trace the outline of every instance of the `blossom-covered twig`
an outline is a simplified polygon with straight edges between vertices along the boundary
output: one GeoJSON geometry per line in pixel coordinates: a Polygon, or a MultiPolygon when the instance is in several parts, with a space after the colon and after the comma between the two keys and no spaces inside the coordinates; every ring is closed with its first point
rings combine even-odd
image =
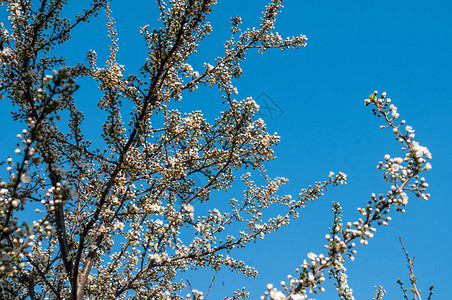
{"type": "Polygon", "coordinates": [[[391,128],[396,137],[395,139],[401,143],[404,156],[391,158],[389,154],[384,155],[384,162],[380,162],[377,168],[383,170],[383,179],[391,185],[388,191],[384,194],[372,194],[365,208],[357,208],[362,217],[353,222],[347,222],[345,229],[342,222],[341,207],[337,202],[332,205],[335,217],[333,226],[330,230],[330,234],[326,235],[328,254],[324,255],[308,254],[309,261],[305,260],[297,271],[298,278],[289,275],[290,285],[283,285],[283,289],[279,290],[273,287],[266,292],[262,299],[306,299],[311,292],[324,291],[319,285],[324,281],[323,272],[328,271],[337,281],[336,285],[340,299],[353,299],[352,290],[348,285],[344,264],[346,256],[353,261],[356,253],[356,240],[364,245],[368,245],[368,240],[372,238],[376,229],[375,225],[387,225],[391,218],[388,214],[391,208],[403,213],[408,202],[408,196],[409,192],[426,201],[431,195],[425,191],[428,185],[424,177],[420,177],[420,173],[432,169],[429,159],[433,158],[429,150],[414,140],[415,135],[412,127],[405,124],[405,120],[398,122],[399,114],[396,107],[384,92],[378,98],[376,91],[365,100],[365,106],[372,105],[373,114],[384,119],[385,123],[381,128],[391,128]]]}

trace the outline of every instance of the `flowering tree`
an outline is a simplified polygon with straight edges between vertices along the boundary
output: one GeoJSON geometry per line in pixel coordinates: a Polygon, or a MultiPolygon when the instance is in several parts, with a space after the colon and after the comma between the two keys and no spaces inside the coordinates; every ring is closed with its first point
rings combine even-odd
{"type": "MultiPolygon", "coordinates": [[[[66,5],[64,0],[5,0],[9,14],[9,26],[1,24],[0,57],[1,97],[14,105],[13,117],[25,127],[17,136],[20,141],[17,148],[5,162],[9,178],[1,181],[0,200],[0,294],[2,299],[184,299],[202,299],[202,293],[192,288],[187,296],[178,296],[187,285],[178,274],[188,270],[207,267],[217,270],[225,267],[251,277],[257,274],[255,269],[228,255],[231,250],[243,247],[276,231],[298,216],[307,203],[321,196],[328,187],[346,183],[346,175],[330,173],[327,179],[301,190],[297,198],[278,195],[278,188],[288,181],[284,178],[268,178],[263,165],[274,158],[272,147],[278,143],[279,136],[267,132],[264,121],[254,116],[260,107],[250,98],[237,100],[233,80],[242,76],[241,64],[249,51],[255,49],[260,53],[272,48],[283,50],[305,47],[307,39],[304,35],[285,39],[274,31],[275,20],[282,7],[282,0],[271,0],[263,12],[260,24],[252,29],[242,29],[239,16],[231,18],[231,38],[226,41],[224,54],[197,71],[187,62],[200,43],[213,30],[207,19],[216,0],[172,0],[168,3],[158,0],[161,28],[141,27],[141,33],[147,45],[148,55],[138,74],[123,75],[125,68],[117,62],[117,33],[107,0],[93,0],[90,6],[72,19],[63,17],[66,5]],[[87,62],[68,67],[64,58],[54,56],[54,47],[66,42],[78,25],[96,17],[100,10],[105,10],[111,43],[109,57],[104,67],[98,67],[94,50],[87,54],[87,62]],[[102,125],[102,143],[97,145],[84,137],[83,114],[77,107],[77,79],[84,76],[96,81],[103,94],[97,105],[107,116],[102,125]],[[221,91],[224,109],[213,122],[208,122],[200,111],[183,114],[171,106],[181,100],[184,93],[194,92],[203,85],[221,91]],[[229,208],[215,208],[209,201],[214,191],[227,190],[239,175],[246,188],[241,199],[230,198],[229,208]],[[272,216],[272,207],[285,207],[286,214],[272,216]],[[205,179],[205,185],[193,180],[193,176],[205,179]],[[200,213],[199,207],[211,209],[205,214],[200,213]]],[[[404,212],[409,192],[425,200],[430,196],[425,191],[427,184],[420,173],[431,168],[429,151],[414,140],[414,130],[399,119],[399,112],[383,92],[379,97],[375,91],[365,102],[394,134],[404,154],[399,157],[385,156],[379,167],[389,185],[387,193],[373,194],[367,204],[359,210],[361,218],[343,225],[340,204],[334,203],[334,223],[327,237],[326,254],[311,253],[294,276],[289,275],[290,283],[278,288],[269,285],[263,299],[306,299],[309,293],[323,291],[324,272],[335,278],[340,299],[353,299],[345,274],[344,259],[354,259],[356,241],[366,245],[379,225],[388,225],[390,209],[404,212]]],[[[226,299],[242,299],[248,294],[245,290],[240,290],[226,299]]],[[[384,293],[381,288],[376,294],[379,300],[384,293]]]]}

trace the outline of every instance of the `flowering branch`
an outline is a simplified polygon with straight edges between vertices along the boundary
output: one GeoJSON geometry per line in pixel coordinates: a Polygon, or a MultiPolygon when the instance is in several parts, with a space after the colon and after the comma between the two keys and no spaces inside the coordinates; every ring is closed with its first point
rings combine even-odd
{"type": "MultiPolygon", "coordinates": [[[[241,28],[241,17],[231,18],[231,35],[224,45],[224,53],[197,71],[187,62],[196,53],[198,46],[213,31],[208,19],[216,0],[186,0],[156,1],[160,12],[158,28],[141,27],[148,54],[138,73],[126,75],[126,68],[118,62],[119,42],[112,11],[107,0],[95,0],[72,21],[62,16],[68,1],[59,0],[7,1],[9,25],[0,24],[0,97],[10,100],[14,107],[14,120],[23,122],[27,127],[17,135],[20,142],[14,152],[19,159],[8,157],[6,170],[9,178],[0,182],[0,298],[5,299],[27,298],[34,299],[127,299],[130,294],[138,298],[161,299],[185,299],[178,294],[188,286],[177,277],[180,272],[207,267],[217,271],[225,267],[251,277],[258,273],[254,268],[230,256],[230,252],[275,232],[299,216],[306,204],[322,196],[329,187],[346,183],[346,175],[330,173],[328,179],[302,190],[297,199],[278,195],[278,189],[288,181],[284,177],[269,178],[264,169],[265,163],[275,158],[273,147],[281,141],[277,133],[268,133],[264,120],[255,117],[260,107],[252,98],[236,99],[238,91],[232,82],[243,74],[241,66],[251,48],[261,53],[271,49],[297,49],[306,45],[307,38],[303,35],[285,38],[274,31],[276,18],[282,8],[282,0],[269,0],[258,25],[250,30],[241,28]],[[86,54],[87,62],[67,67],[65,58],[52,56],[55,47],[66,42],[78,25],[95,17],[104,7],[110,41],[108,60],[103,67],[97,67],[97,54],[93,49],[86,54]],[[106,117],[102,124],[102,143],[95,143],[84,137],[84,115],[78,108],[76,79],[85,75],[97,83],[102,96],[96,104],[106,117]],[[220,90],[223,109],[214,121],[207,121],[201,111],[183,113],[174,108],[174,103],[203,85],[220,90]],[[219,191],[228,191],[239,174],[245,189],[242,197],[215,203],[219,191]],[[262,181],[251,181],[252,172],[263,175],[262,181]],[[272,215],[273,206],[286,210],[280,215],[272,215]],[[21,219],[34,220],[19,226],[21,219]]],[[[328,236],[327,255],[310,253],[298,273],[299,279],[290,278],[292,282],[281,291],[269,287],[265,297],[295,299],[303,299],[308,291],[322,291],[323,271],[327,269],[336,280],[340,298],[352,299],[343,264],[346,256],[353,260],[355,241],[366,244],[375,231],[374,223],[387,225],[390,208],[403,212],[410,192],[426,200],[430,195],[424,192],[428,185],[420,173],[431,168],[429,151],[414,140],[414,130],[408,125],[403,132],[395,121],[400,115],[384,94],[378,100],[375,92],[365,102],[374,106],[374,113],[384,117],[387,127],[391,127],[406,154],[403,158],[386,156],[379,166],[391,188],[385,195],[372,195],[365,208],[360,208],[361,218],[343,228],[340,204],[334,203],[334,224],[328,236]]],[[[249,294],[244,289],[225,299],[243,299],[249,294]]],[[[204,294],[191,287],[188,298],[200,299],[204,294]]]]}
{"type": "Polygon", "coordinates": [[[414,129],[410,126],[405,126],[405,132],[401,132],[400,127],[406,123],[404,120],[396,123],[399,116],[397,109],[386,96],[384,92],[378,99],[376,91],[365,100],[365,106],[373,105],[372,112],[376,115],[383,118],[387,124],[380,128],[390,127],[396,136],[396,140],[402,144],[402,151],[406,152],[404,158],[398,157],[392,158],[387,153],[384,158],[386,162],[380,162],[377,168],[383,170],[383,179],[391,184],[390,190],[386,194],[372,195],[365,208],[358,208],[358,212],[364,217],[354,222],[348,222],[344,230],[341,215],[342,209],[338,203],[333,203],[334,219],[334,224],[326,238],[328,242],[324,247],[329,250],[327,255],[317,255],[313,253],[308,254],[309,261],[304,260],[301,269],[296,269],[299,279],[295,279],[289,274],[290,286],[283,285],[283,290],[279,290],[270,286],[262,299],[306,299],[308,292],[323,292],[323,288],[318,286],[324,281],[323,271],[327,270],[337,281],[336,285],[340,299],[354,299],[352,292],[347,283],[346,267],[344,267],[345,257],[354,260],[356,240],[364,245],[368,245],[368,239],[372,238],[376,229],[374,224],[387,225],[391,218],[387,216],[391,208],[403,213],[408,202],[408,191],[426,201],[431,195],[425,192],[428,185],[423,177],[419,176],[420,172],[431,170],[430,160],[432,156],[428,149],[414,140],[414,129]]]}

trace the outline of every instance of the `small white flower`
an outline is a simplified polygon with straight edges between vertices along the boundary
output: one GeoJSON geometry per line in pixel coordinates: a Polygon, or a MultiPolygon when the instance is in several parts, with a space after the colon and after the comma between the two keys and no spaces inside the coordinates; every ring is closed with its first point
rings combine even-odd
{"type": "Polygon", "coordinates": [[[25,173],[21,175],[20,180],[24,183],[29,183],[31,182],[31,178],[28,173],[25,173]]]}
{"type": "Polygon", "coordinates": [[[272,300],[284,300],[286,298],[283,292],[279,291],[278,291],[275,289],[274,289],[270,292],[270,296],[272,300]]]}
{"type": "Polygon", "coordinates": [[[403,161],[404,160],[400,157],[396,157],[398,158],[394,158],[394,162],[398,164],[401,164],[403,161]]]}
{"type": "Polygon", "coordinates": [[[397,172],[400,168],[401,167],[397,164],[393,164],[391,167],[392,171],[397,172]]]}
{"type": "Polygon", "coordinates": [[[190,204],[185,204],[184,203],[183,208],[186,212],[194,212],[194,207],[190,204]]]}
{"type": "Polygon", "coordinates": [[[311,252],[310,251],[307,255],[309,259],[314,260],[316,259],[317,255],[315,253],[311,252]]]}
{"type": "Polygon", "coordinates": [[[407,194],[403,192],[403,193],[400,194],[400,195],[402,199],[402,205],[405,205],[403,206],[407,205],[408,201],[408,196],[407,194]]]}

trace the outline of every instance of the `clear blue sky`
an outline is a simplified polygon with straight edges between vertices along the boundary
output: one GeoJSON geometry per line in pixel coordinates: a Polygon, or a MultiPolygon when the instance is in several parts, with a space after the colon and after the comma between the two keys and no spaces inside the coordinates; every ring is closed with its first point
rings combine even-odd
{"type": "MultiPolygon", "coordinates": [[[[397,238],[402,237],[410,254],[416,257],[415,273],[424,293],[431,284],[435,285],[434,299],[447,299],[450,293],[451,237],[450,213],[452,209],[450,195],[451,141],[452,25],[452,2],[444,0],[421,1],[315,0],[285,0],[285,8],[278,18],[276,30],[283,36],[305,34],[309,39],[307,47],[296,51],[269,51],[262,55],[251,53],[243,65],[245,75],[237,83],[240,98],[253,96],[263,108],[266,102],[275,109],[272,117],[265,108],[262,113],[270,131],[277,131],[283,140],[276,150],[278,160],[266,165],[270,175],[288,177],[290,181],[283,193],[298,195],[301,188],[328,176],[329,171],[342,171],[348,174],[348,185],[332,189],[322,198],[308,205],[299,219],[273,236],[234,254],[259,269],[258,279],[250,279],[224,271],[218,275],[209,299],[216,299],[231,294],[233,290],[246,286],[254,300],[264,293],[267,282],[278,284],[294,271],[310,251],[321,253],[325,235],[332,221],[331,203],[338,200],[344,208],[344,221],[358,219],[357,206],[364,206],[372,192],[378,193],[387,191],[380,172],[375,167],[386,153],[397,154],[399,149],[390,131],[378,129],[380,122],[363,103],[366,96],[375,90],[386,91],[398,108],[402,118],[415,128],[418,141],[433,153],[433,169],[426,176],[432,198],[427,202],[411,197],[406,214],[394,214],[389,227],[379,228],[367,247],[359,246],[356,261],[347,263],[350,286],[355,289],[355,299],[372,299],[375,285],[383,285],[389,293],[384,299],[402,299],[396,280],[400,277],[408,284],[406,263],[397,238]],[[264,91],[269,98],[258,97],[264,91]]],[[[135,2],[113,1],[112,7],[119,35],[119,63],[126,65],[126,73],[136,71],[147,53],[139,33],[139,27],[147,24],[154,25],[158,16],[153,1],[140,0],[135,2]]],[[[220,0],[210,17],[214,32],[201,48],[197,57],[192,60],[194,67],[223,54],[222,42],[227,38],[229,18],[236,14],[241,15],[245,26],[257,26],[260,12],[268,1],[220,0]]],[[[99,20],[77,32],[64,53],[70,57],[69,62],[79,60],[90,48],[97,51],[100,63],[106,59],[107,40],[105,22],[101,15],[99,20]]],[[[184,108],[201,109],[214,116],[217,107],[210,91],[201,90],[184,108]]],[[[79,102],[84,106],[96,100],[88,85],[81,85],[79,102]]],[[[201,290],[206,290],[210,282],[209,274],[202,274],[191,283],[201,290]]],[[[336,299],[334,287],[326,283],[327,292],[315,299],[336,299]]],[[[88,126],[100,124],[93,111],[86,110],[88,126]]],[[[4,139],[15,136],[16,132],[4,133],[4,139]]],[[[3,157],[9,153],[6,147],[1,149],[3,157]]],[[[241,196],[237,189],[230,197],[241,196]]],[[[1,117],[4,123],[7,115],[3,110],[1,117]]]]}

